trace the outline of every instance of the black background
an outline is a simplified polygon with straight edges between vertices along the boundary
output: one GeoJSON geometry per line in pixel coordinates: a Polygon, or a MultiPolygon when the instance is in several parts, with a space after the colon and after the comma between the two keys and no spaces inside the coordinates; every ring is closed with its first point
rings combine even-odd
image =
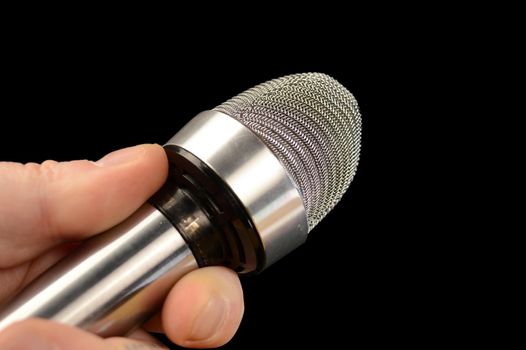
{"type": "Polygon", "coordinates": [[[399,34],[386,31],[376,35],[370,31],[364,38],[359,32],[351,36],[312,36],[305,43],[292,37],[279,45],[246,42],[232,34],[211,44],[201,42],[199,38],[186,41],[178,36],[170,38],[113,33],[92,38],[89,33],[78,36],[54,38],[36,33],[10,44],[4,67],[0,136],[0,159],[18,162],[81,159],[95,160],[115,149],[141,143],[164,143],[199,111],[210,109],[236,94],[261,82],[287,74],[312,71],[324,72],[336,78],[354,94],[360,104],[363,121],[363,133],[361,159],[355,179],[339,205],[312,231],[306,244],[258,276],[243,278],[246,312],[240,331],[224,349],[250,348],[256,346],[292,346],[300,348],[318,344],[328,347],[356,344],[412,343],[422,336],[436,332],[434,317],[447,302],[447,293],[430,275],[437,274],[429,255],[437,254],[438,237],[432,233],[439,230],[437,221],[425,221],[425,202],[420,199],[431,194],[423,178],[426,170],[425,140],[433,134],[424,120],[426,93],[421,81],[438,74],[436,69],[415,64],[431,53],[422,47],[409,53],[399,34]]]}

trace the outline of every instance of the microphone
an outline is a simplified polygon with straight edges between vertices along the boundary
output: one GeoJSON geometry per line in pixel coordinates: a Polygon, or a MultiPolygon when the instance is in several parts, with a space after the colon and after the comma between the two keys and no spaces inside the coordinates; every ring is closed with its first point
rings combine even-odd
{"type": "Polygon", "coordinates": [[[84,242],[76,251],[60,261],[25,288],[0,313],[0,331],[14,322],[32,317],[44,318],[81,328],[105,337],[123,335],[148,320],[160,307],[170,289],[183,275],[197,268],[214,265],[226,266],[241,274],[258,273],[303,243],[309,233],[339,201],[349,186],[355,174],[360,154],[361,118],[357,102],[351,93],[333,78],[321,73],[305,73],[281,77],[253,87],[211,110],[198,114],[164,145],[169,161],[169,176],[165,184],[152,198],[121,224],[84,242]]]}

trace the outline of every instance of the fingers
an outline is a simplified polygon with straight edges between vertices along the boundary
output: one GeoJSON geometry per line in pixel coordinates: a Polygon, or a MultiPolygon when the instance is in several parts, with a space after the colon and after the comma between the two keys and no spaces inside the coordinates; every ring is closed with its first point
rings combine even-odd
{"type": "Polygon", "coordinates": [[[239,327],[244,311],[243,294],[240,282],[236,273],[224,267],[207,267],[192,272],[182,278],[171,291],[165,302],[162,312],[162,323],[164,331],[170,339],[181,346],[198,348],[207,347],[217,347],[223,345],[231,339],[239,327]]]}
{"type": "MultiPolygon", "coordinates": [[[[166,300],[162,312],[162,328],[170,339],[181,346],[197,348],[222,346],[230,340],[238,329],[244,312],[243,295],[239,279],[236,273],[224,267],[208,267],[191,272],[180,280],[172,290],[166,300]]],[[[144,349],[155,348],[156,340],[143,331],[137,331],[133,332],[130,339],[122,338],[115,338],[103,339],[79,329],[44,320],[33,319],[15,324],[0,333],[0,349],[4,350],[49,349],[93,350],[144,349]],[[151,344],[147,348],[146,343],[151,344]]]]}
{"type": "Polygon", "coordinates": [[[167,162],[165,153],[159,145],[141,145],[124,149],[111,153],[95,163],[84,160],[60,163],[48,161],[40,165],[36,164],[0,163],[0,240],[0,244],[3,248],[0,257],[0,267],[13,266],[36,256],[40,253],[63,241],[81,239],[109,228],[126,218],[151,196],[164,182],[167,172],[167,162]]]}
{"type": "Polygon", "coordinates": [[[0,348],[6,350],[27,350],[31,349],[54,350],[70,349],[79,350],[104,350],[109,349],[99,337],[82,331],[78,329],[47,321],[34,319],[15,324],[0,333],[0,348]]]}
{"type": "Polygon", "coordinates": [[[137,336],[140,340],[121,338],[114,338],[104,339],[92,334],[76,328],[48,321],[36,319],[32,319],[18,323],[8,328],[0,333],[0,349],[5,350],[32,350],[34,349],[45,350],[136,350],[161,349],[160,344],[151,337],[145,334],[137,336]],[[151,343],[144,342],[151,341],[151,343]]]}
{"type": "Polygon", "coordinates": [[[30,282],[37,276],[47,269],[67,254],[79,244],[73,243],[65,243],[43,253],[31,262],[27,262],[8,269],[0,269],[0,305],[15,293],[30,282]]]}

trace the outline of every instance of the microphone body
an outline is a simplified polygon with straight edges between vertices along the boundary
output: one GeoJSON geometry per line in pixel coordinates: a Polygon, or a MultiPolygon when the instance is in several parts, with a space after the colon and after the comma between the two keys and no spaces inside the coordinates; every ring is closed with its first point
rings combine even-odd
{"type": "Polygon", "coordinates": [[[185,274],[198,267],[197,263],[188,247],[178,232],[164,216],[149,204],[145,204],[135,213],[122,223],[84,243],[80,248],[47,271],[19,294],[0,315],[0,331],[14,322],[29,318],[43,318],[82,328],[103,336],[123,335],[152,316],[152,310],[157,310],[174,283],[185,274]]]}
{"type": "Polygon", "coordinates": [[[184,274],[199,267],[219,265],[228,267],[241,274],[258,273],[303,243],[308,234],[339,201],[354,178],[359,158],[361,133],[361,117],[357,103],[351,93],[331,77],[318,73],[305,73],[278,78],[249,89],[212,110],[198,114],[164,146],[169,162],[169,176],[163,187],[127,220],[108,231],[86,241],[79,248],[32,282],[0,312],[0,331],[16,321],[32,317],[45,318],[85,329],[102,336],[124,335],[148,320],[160,307],[169,290],[184,274]]]}
{"type": "Polygon", "coordinates": [[[206,111],[195,117],[165,145],[170,164],[169,178],[164,186],[145,204],[126,220],[108,231],[86,241],[75,251],[43,274],[18,294],[0,314],[0,331],[16,321],[34,317],[43,318],[78,327],[102,336],[114,336],[126,334],[149,319],[160,307],[171,287],[185,274],[199,267],[215,265],[227,266],[242,274],[259,272],[304,242],[308,233],[307,219],[300,192],[279,161],[263,142],[245,126],[229,116],[217,111],[206,111]]]}

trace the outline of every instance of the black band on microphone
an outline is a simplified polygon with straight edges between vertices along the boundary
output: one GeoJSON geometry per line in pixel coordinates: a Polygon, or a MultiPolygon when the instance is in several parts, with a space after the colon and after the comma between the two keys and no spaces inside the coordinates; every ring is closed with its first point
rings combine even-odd
{"type": "Polygon", "coordinates": [[[240,273],[260,272],[265,265],[265,252],[260,238],[247,212],[235,194],[215,172],[191,153],[177,146],[167,144],[165,148],[169,161],[169,174],[167,183],[148,201],[166,216],[171,223],[177,228],[189,246],[200,267],[217,265],[226,266],[240,273]]]}

